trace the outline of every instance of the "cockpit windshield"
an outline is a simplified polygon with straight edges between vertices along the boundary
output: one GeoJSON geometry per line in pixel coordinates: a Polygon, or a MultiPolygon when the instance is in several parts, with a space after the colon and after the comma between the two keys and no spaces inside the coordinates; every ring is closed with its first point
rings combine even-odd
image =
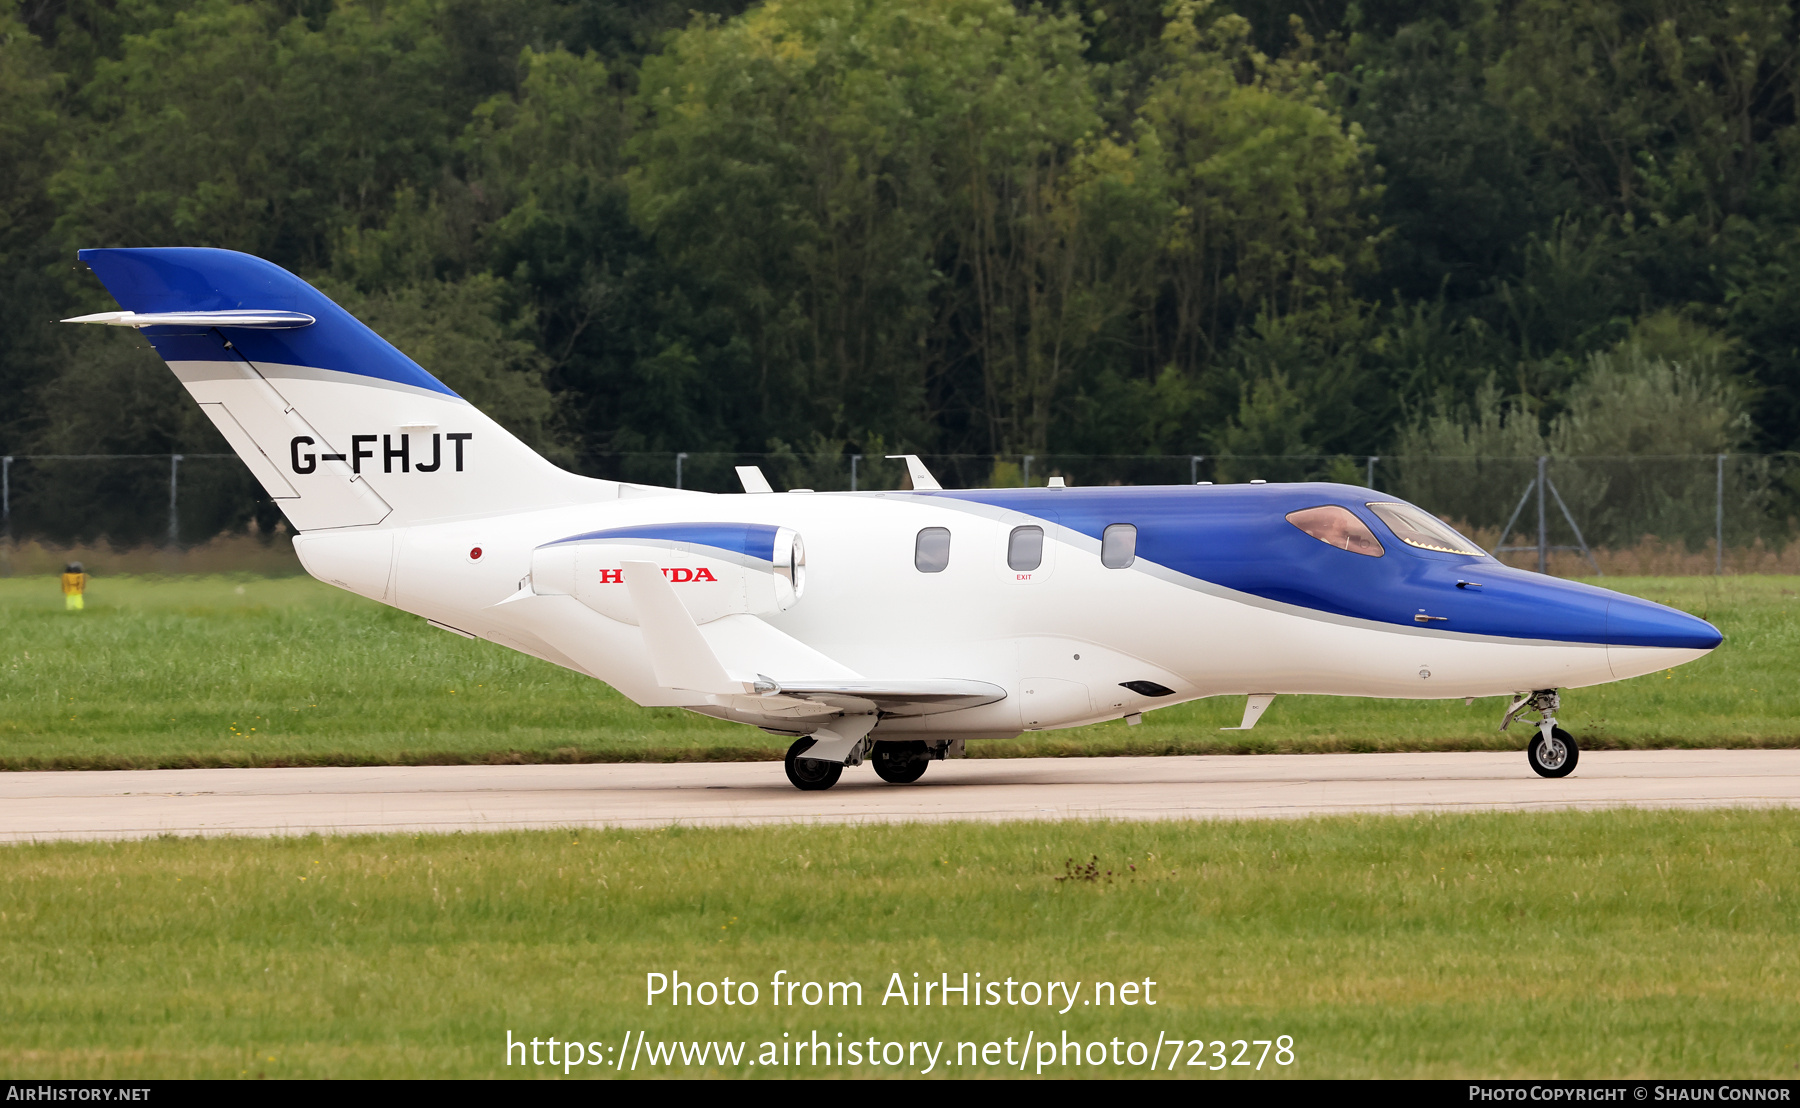
{"type": "Polygon", "coordinates": [[[1296,527],[1318,540],[1343,550],[1372,557],[1381,557],[1385,550],[1364,522],[1347,509],[1337,505],[1327,505],[1294,511],[1287,514],[1285,518],[1296,527]]]}
{"type": "Polygon", "coordinates": [[[1404,543],[1422,549],[1461,555],[1482,556],[1484,552],[1449,526],[1427,512],[1407,504],[1391,502],[1375,502],[1367,505],[1393,532],[1404,543]]]}

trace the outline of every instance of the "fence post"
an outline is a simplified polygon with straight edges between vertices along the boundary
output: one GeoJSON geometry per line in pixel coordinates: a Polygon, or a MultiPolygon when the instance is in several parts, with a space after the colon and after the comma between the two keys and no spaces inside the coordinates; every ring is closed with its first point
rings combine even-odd
{"type": "Polygon", "coordinates": [[[1375,465],[1380,457],[1371,455],[1367,459],[1367,474],[1365,487],[1374,490],[1373,477],[1375,465]]]}
{"type": "Polygon", "coordinates": [[[1197,455],[1190,455],[1190,485],[1198,484],[1198,466],[1205,456],[1197,455]]]}
{"type": "Polygon", "coordinates": [[[9,455],[0,460],[0,531],[3,531],[6,538],[11,539],[10,504],[10,467],[14,457],[9,455]]]}
{"type": "Polygon", "coordinates": [[[1031,463],[1035,459],[1035,455],[1025,453],[1022,457],[1022,487],[1030,488],[1030,479],[1031,463]]]}
{"type": "Polygon", "coordinates": [[[178,497],[178,475],[179,465],[184,456],[180,454],[170,454],[171,461],[169,495],[169,518],[168,543],[172,548],[179,546],[178,497]]]}
{"type": "Polygon", "coordinates": [[[1715,576],[1723,576],[1723,514],[1724,469],[1727,455],[1722,453],[1716,456],[1715,553],[1716,559],[1715,576]]]}
{"type": "Polygon", "coordinates": [[[1539,456],[1537,460],[1537,502],[1538,518],[1537,571],[1542,574],[1547,572],[1547,556],[1548,552],[1546,498],[1547,470],[1547,456],[1539,456]]]}
{"type": "Polygon", "coordinates": [[[850,485],[850,491],[854,492],[858,491],[858,467],[862,454],[852,454],[850,457],[851,464],[850,485]]]}
{"type": "Polygon", "coordinates": [[[679,490],[683,488],[683,462],[689,455],[685,452],[678,452],[675,456],[675,488],[679,490]]]}

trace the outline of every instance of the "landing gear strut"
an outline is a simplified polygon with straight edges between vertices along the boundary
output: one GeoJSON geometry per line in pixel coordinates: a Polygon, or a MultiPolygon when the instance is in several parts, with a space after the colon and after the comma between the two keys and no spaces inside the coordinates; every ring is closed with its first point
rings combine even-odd
{"type": "Polygon", "coordinates": [[[1519,694],[1509,708],[1500,727],[1503,731],[1520,715],[1529,712],[1539,716],[1538,734],[1531,739],[1527,753],[1530,767],[1542,777],[1559,778],[1569,775],[1576,768],[1580,750],[1570,734],[1557,726],[1556,712],[1560,704],[1559,694],[1555,689],[1519,694]]]}
{"type": "Polygon", "coordinates": [[[806,755],[821,741],[839,744],[827,747],[825,752],[837,753],[847,739],[829,730],[821,730],[824,741],[815,736],[804,736],[793,742],[786,754],[785,769],[789,782],[803,791],[824,791],[838,783],[846,767],[870,763],[881,780],[894,784],[911,784],[922,777],[931,761],[958,758],[964,756],[964,739],[904,740],[874,741],[864,735],[841,762],[806,755]]]}

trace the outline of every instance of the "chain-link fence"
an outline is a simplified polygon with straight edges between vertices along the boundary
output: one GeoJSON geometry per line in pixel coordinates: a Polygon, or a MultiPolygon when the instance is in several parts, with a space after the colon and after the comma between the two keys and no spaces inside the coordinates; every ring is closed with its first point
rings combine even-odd
{"type": "MultiPolygon", "coordinates": [[[[946,488],[1042,486],[1055,476],[1074,486],[1329,480],[1358,484],[1417,503],[1457,525],[1516,564],[1567,572],[1604,570],[1605,554],[1657,544],[1659,549],[1689,557],[1685,572],[1744,570],[1751,564],[1727,554],[1750,549],[1781,554],[1793,535],[1790,479],[1800,475],[1797,455],[1719,455],[1604,457],[1105,455],[926,455],[920,456],[946,488]]],[[[222,454],[156,455],[20,455],[0,459],[0,529],[13,542],[181,548],[230,534],[280,535],[286,528],[279,511],[235,456],[222,454]]],[[[716,492],[740,491],[736,466],[758,466],[776,489],[873,491],[908,487],[905,462],[873,455],[697,452],[595,454],[580,458],[576,468],[590,476],[716,492]]]]}
{"type": "Polygon", "coordinates": [[[1544,458],[1393,458],[1387,468],[1394,492],[1485,537],[1490,546],[1532,555],[1541,568],[1556,549],[1581,552],[1592,562],[1591,550],[1624,550],[1652,540],[1713,553],[1717,571],[1723,572],[1725,551],[1734,547],[1785,546],[1793,525],[1782,514],[1779,482],[1791,460],[1785,456],[1740,455],[1544,458]]]}
{"type": "Polygon", "coordinates": [[[135,454],[127,455],[33,455],[0,457],[0,533],[16,542],[30,539],[65,544],[106,542],[121,547],[152,545],[184,546],[206,541],[222,533],[254,530],[272,534],[282,516],[239,459],[231,454],[135,454]]]}

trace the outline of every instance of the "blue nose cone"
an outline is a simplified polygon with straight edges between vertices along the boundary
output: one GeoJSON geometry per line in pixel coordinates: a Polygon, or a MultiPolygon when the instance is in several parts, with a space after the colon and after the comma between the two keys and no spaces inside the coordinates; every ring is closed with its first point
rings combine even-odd
{"type": "Polygon", "coordinates": [[[1608,606],[1606,620],[1606,642],[1613,646],[1645,646],[1709,651],[1722,643],[1722,634],[1709,622],[1673,608],[1642,599],[1619,595],[1612,599],[1608,606]]]}

